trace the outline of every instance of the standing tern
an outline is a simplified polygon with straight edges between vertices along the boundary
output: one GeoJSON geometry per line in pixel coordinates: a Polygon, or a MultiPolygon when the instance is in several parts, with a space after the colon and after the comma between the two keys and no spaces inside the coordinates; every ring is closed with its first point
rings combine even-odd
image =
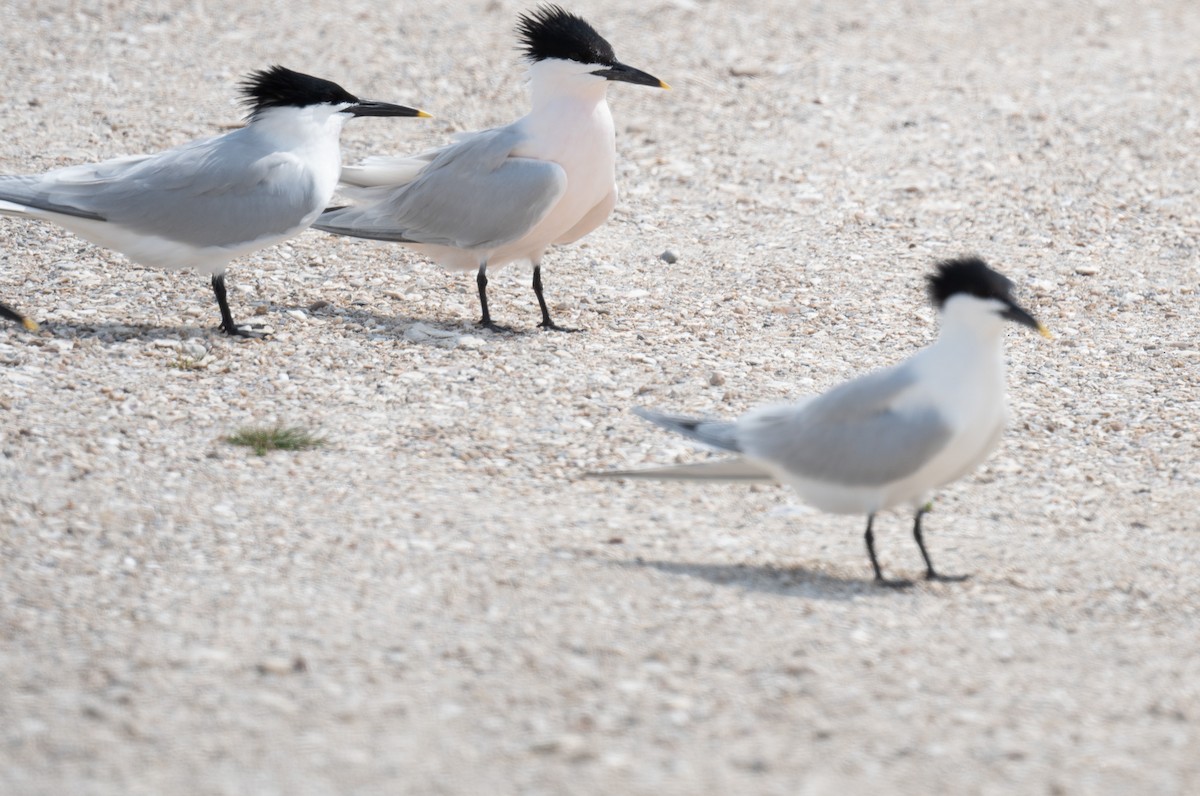
{"type": "Polygon", "coordinates": [[[487,269],[515,261],[529,261],[533,267],[533,288],[542,314],[540,328],[569,331],[553,323],[543,293],[540,262],[549,245],[572,243],[602,225],[616,204],[614,123],[605,97],[610,80],[669,89],[663,81],[619,62],[610,44],[582,19],[552,4],[519,17],[518,29],[530,67],[532,109],[526,116],[508,125],[465,135],[450,145],[405,158],[376,157],[341,172],[348,194],[364,204],[330,209],[313,226],[339,235],[403,243],[450,269],[477,270],[477,287],[482,311],[481,326],[503,330],[492,321],[487,301],[487,269]]]}
{"type": "MultiPolygon", "coordinates": [[[[246,126],[222,135],[198,140],[164,152],[57,169],[41,175],[0,176],[0,214],[51,221],[96,244],[117,251],[142,264],[172,270],[190,268],[210,276],[222,319],[220,328],[229,335],[254,336],[236,326],[228,306],[224,273],[230,260],[294,236],[310,226],[332,197],[341,167],[339,135],[345,120],[355,116],[429,116],[421,110],[357,98],[335,83],[276,66],[249,74],[240,86],[250,110],[246,126]]],[[[0,315],[35,329],[37,324],[1,304],[0,315]]]]}
{"type": "Polygon", "coordinates": [[[857,378],[798,404],[760,407],[732,422],[711,421],[636,409],[641,418],[715,448],[740,453],[742,458],[663,468],[593,473],[597,477],[733,481],[776,481],[790,484],[806,502],[826,512],[868,515],[865,542],[877,584],[908,587],[912,581],[885,579],[877,561],[872,528],[876,513],[904,503],[916,508],[913,535],[925,563],[927,580],[961,580],[966,577],[941,576],[934,568],[922,537],[921,519],[929,509],[928,492],[971,473],[998,445],[1007,419],[1002,331],[1006,319],[1051,334],[1011,296],[1012,283],[976,257],[940,262],[928,280],[930,296],[940,312],[941,330],[936,342],[897,365],[857,378]]]}

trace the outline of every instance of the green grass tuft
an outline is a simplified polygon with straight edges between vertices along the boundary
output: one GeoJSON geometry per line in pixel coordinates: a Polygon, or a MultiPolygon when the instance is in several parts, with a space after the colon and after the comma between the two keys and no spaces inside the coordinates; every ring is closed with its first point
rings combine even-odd
{"type": "Polygon", "coordinates": [[[300,428],[276,426],[267,428],[242,428],[225,440],[231,444],[253,448],[256,454],[261,456],[272,450],[284,450],[295,451],[312,449],[324,444],[324,440],[300,428]]]}

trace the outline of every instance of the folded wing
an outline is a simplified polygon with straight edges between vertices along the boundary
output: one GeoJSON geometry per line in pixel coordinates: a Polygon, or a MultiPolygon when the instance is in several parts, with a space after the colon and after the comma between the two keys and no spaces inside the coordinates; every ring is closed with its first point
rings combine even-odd
{"type": "Polygon", "coordinates": [[[566,172],[556,163],[512,156],[513,149],[521,142],[522,134],[512,126],[480,132],[427,155],[395,161],[390,167],[378,160],[350,178],[374,186],[351,192],[364,203],[325,211],[314,226],[318,229],[345,236],[446,246],[471,250],[489,250],[523,237],[545,216],[566,191],[566,172]],[[393,175],[407,181],[397,185],[378,185],[391,167],[393,175]],[[412,174],[417,161],[425,158],[429,161],[412,174]]]}
{"type": "Polygon", "coordinates": [[[951,439],[952,429],[933,403],[919,398],[913,391],[917,375],[908,362],[846,383],[800,406],[768,407],[751,412],[738,421],[737,438],[745,456],[770,463],[799,478],[848,486],[880,486],[909,476],[933,458],[951,439]]]}
{"type": "MultiPolygon", "coordinates": [[[[327,199],[315,196],[315,182],[305,165],[292,155],[264,149],[250,137],[232,134],[218,138],[202,139],[156,155],[124,158],[55,170],[42,175],[0,178],[0,201],[20,207],[14,214],[47,217],[53,214],[107,222],[132,232],[196,246],[235,246],[296,231],[327,199]]],[[[69,219],[56,219],[68,225],[69,219]]]]}

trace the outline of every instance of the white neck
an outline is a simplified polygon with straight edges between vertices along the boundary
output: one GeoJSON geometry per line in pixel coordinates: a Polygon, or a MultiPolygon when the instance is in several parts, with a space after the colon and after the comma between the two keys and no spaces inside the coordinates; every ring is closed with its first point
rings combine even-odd
{"type": "Polygon", "coordinates": [[[937,341],[920,354],[921,366],[937,386],[936,392],[952,406],[974,404],[997,396],[1003,401],[1004,366],[1003,345],[1003,329],[1006,321],[998,315],[999,302],[958,294],[945,301],[940,316],[940,332],[937,341]]]}
{"type": "Polygon", "coordinates": [[[236,132],[257,136],[267,148],[278,153],[287,153],[299,161],[312,178],[313,195],[316,200],[313,216],[328,203],[333,194],[341,172],[341,152],[339,138],[343,126],[349,115],[340,112],[337,106],[325,104],[301,107],[269,108],[256,115],[245,129],[236,132]]]}
{"type": "Polygon", "coordinates": [[[529,69],[532,107],[534,113],[548,106],[566,102],[576,102],[592,106],[606,101],[608,82],[605,78],[590,73],[605,67],[598,65],[586,65],[571,61],[549,59],[532,64],[529,69]]]}
{"type": "Polygon", "coordinates": [[[336,106],[322,104],[302,107],[276,107],[263,109],[254,116],[248,125],[255,133],[271,143],[277,149],[286,151],[312,149],[327,150],[330,146],[337,148],[342,127],[349,116],[340,112],[336,106]]]}
{"type": "Polygon", "coordinates": [[[1003,308],[999,301],[987,299],[986,300],[963,294],[951,296],[943,305],[940,317],[940,331],[938,343],[949,342],[961,343],[977,349],[999,347],[1002,341],[1003,331],[1006,321],[999,313],[1003,308]]]}

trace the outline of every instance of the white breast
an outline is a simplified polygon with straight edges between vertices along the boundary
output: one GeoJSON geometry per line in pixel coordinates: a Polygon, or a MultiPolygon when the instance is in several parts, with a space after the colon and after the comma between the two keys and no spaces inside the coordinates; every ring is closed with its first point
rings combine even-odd
{"type": "Polygon", "coordinates": [[[990,348],[943,345],[928,349],[919,364],[923,380],[929,384],[929,394],[952,429],[952,436],[944,448],[912,476],[890,485],[885,491],[882,508],[903,504],[918,505],[926,501],[930,491],[964,476],[976,468],[998,446],[1007,418],[1004,365],[1000,341],[998,337],[990,348]]]}
{"type": "MultiPolygon", "coordinates": [[[[593,102],[589,99],[566,98],[542,109],[526,118],[529,140],[513,152],[515,156],[553,161],[563,168],[567,176],[567,189],[562,198],[532,230],[520,239],[498,249],[489,260],[489,267],[514,261],[539,257],[551,243],[576,227],[583,218],[615,190],[615,138],[612,118],[606,101],[593,102]]],[[[605,218],[597,218],[594,225],[602,223],[605,218]]]]}

